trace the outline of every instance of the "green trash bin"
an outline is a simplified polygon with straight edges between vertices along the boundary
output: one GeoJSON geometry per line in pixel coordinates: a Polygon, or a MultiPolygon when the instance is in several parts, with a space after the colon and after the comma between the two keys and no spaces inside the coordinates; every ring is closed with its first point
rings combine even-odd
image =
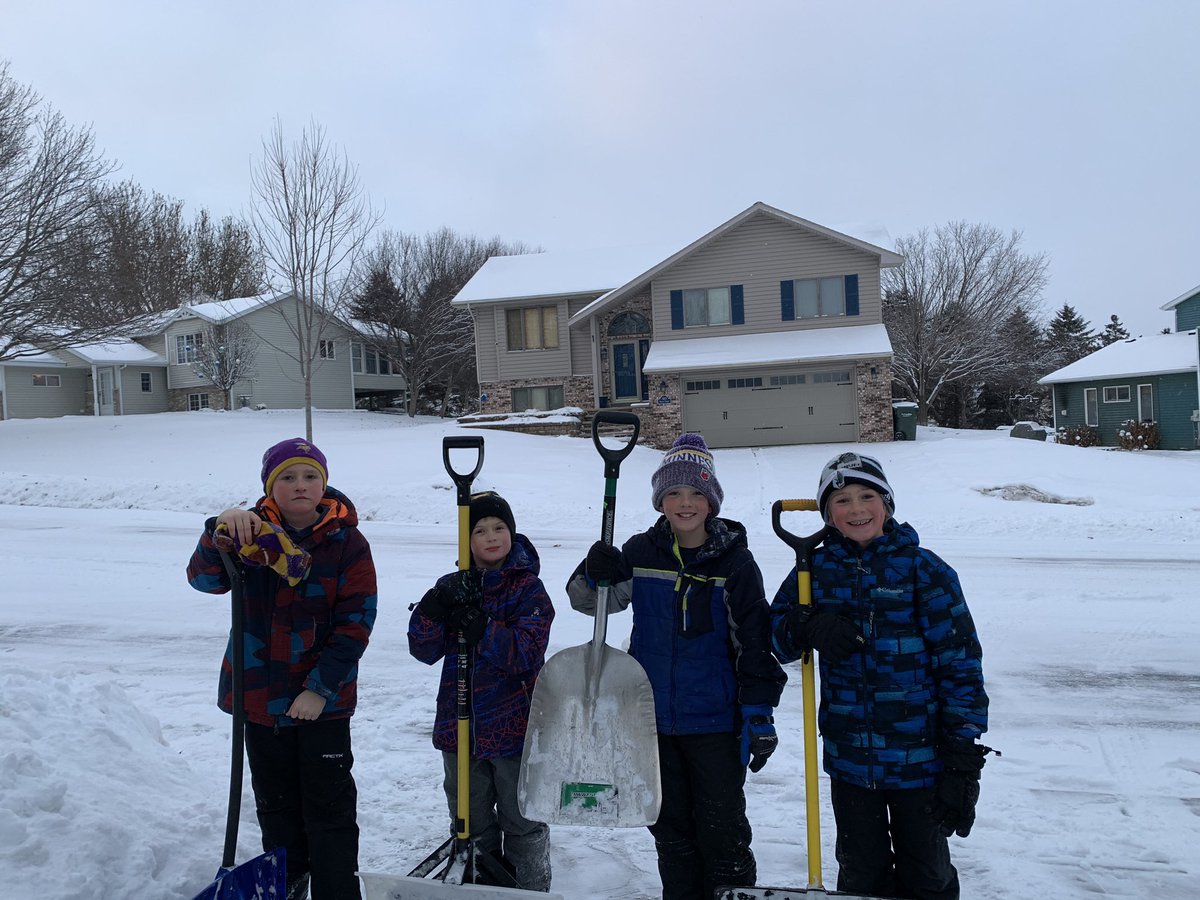
{"type": "Polygon", "coordinates": [[[893,410],[894,441],[915,440],[916,434],[918,404],[911,401],[897,401],[892,404],[893,410]]]}

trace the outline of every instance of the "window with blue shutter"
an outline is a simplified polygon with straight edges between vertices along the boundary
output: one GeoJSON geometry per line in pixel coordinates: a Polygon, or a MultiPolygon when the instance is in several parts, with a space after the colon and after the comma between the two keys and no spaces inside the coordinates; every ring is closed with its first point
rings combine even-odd
{"type": "Polygon", "coordinates": [[[731,325],[740,325],[744,324],[744,292],[743,285],[732,285],[730,288],[731,302],[731,325]]]}
{"type": "Polygon", "coordinates": [[[671,290],[670,295],[671,323],[672,330],[681,330],[684,326],[683,303],[683,290],[671,290]]]}
{"type": "Polygon", "coordinates": [[[845,312],[846,316],[859,316],[859,305],[858,274],[850,274],[845,276],[844,282],[845,312]]]}
{"type": "Polygon", "coordinates": [[[786,321],[791,321],[795,319],[794,293],[794,282],[790,280],[780,282],[781,308],[781,320],[786,321]]]}

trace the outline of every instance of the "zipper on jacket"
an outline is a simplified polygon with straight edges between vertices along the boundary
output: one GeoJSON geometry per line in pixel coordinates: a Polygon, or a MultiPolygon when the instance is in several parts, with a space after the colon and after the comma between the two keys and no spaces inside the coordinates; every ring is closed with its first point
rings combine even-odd
{"type": "Polygon", "coordinates": [[[868,785],[872,789],[876,788],[873,742],[874,705],[871,701],[870,680],[868,669],[868,646],[874,646],[874,610],[864,595],[862,575],[868,574],[870,570],[863,566],[861,558],[855,558],[856,580],[855,595],[859,603],[867,606],[867,643],[862,650],[863,674],[862,678],[864,707],[864,723],[866,730],[866,748],[868,753],[867,776],[868,785]]]}

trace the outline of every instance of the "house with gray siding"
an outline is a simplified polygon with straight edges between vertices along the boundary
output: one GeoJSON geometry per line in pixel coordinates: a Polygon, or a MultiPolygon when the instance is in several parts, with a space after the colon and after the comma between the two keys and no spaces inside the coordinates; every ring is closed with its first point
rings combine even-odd
{"type": "MultiPolygon", "coordinates": [[[[253,365],[232,392],[234,406],[297,408],[304,407],[304,385],[296,350],[297,341],[289,322],[295,323],[296,305],[291,293],[187,304],[158,317],[131,338],[28,355],[0,363],[0,418],[20,418],[69,415],[119,415],[226,408],[226,395],[192,367],[204,343],[216,339],[223,327],[244,326],[255,350],[253,365]]],[[[312,403],[316,409],[351,409],[367,397],[404,397],[406,383],[366,334],[331,316],[322,333],[312,381],[312,403]]]]}
{"type": "Polygon", "coordinates": [[[1127,421],[1154,422],[1158,428],[1161,449],[1196,449],[1200,443],[1200,285],[1160,307],[1175,313],[1175,330],[1171,333],[1140,336],[1111,344],[1039,380],[1052,388],[1055,428],[1086,426],[1096,430],[1102,446],[1119,446],[1119,433],[1127,421]]]}
{"type": "Polygon", "coordinates": [[[452,301],[472,314],[483,413],[496,413],[564,407],[630,409],[639,414],[645,441],[665,448],[681,430],[701,432],[712,447],[892,440],[893,432],[890,389],[892,349],[882,322],[880,271],[903,261],[892,250],[757,202],[733,218],[684,247],[637,247],[587,253],[549,253],[491,258],[452,301]]]}

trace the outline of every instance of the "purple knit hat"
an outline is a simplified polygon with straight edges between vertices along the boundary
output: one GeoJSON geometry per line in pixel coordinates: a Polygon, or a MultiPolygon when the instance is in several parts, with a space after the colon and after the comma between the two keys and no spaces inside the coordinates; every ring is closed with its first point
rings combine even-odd
{"type": "Polygon", "coordinates": [[[328,473],[326,457],[314,444],[301,438],[292,438],[280,442],[269,448],[263,455],[261,476],[265,494],[270,497],[275,480],[281,473],[292,465],[301,464],[311,465],[320,471],[324,485],[328,486],[328,473]]]}
{"type": "Polygon", "coordinates": [[[702,436],[697,433],[684,433],[677,438],[671,449],[666,452],[659,466],[651,476],[653,508],[662,511],[662,498],[672,487],[685,486],[696,489],[706,497],[710,505],[712,517],[718,514],[723,500],[723,491],[716,477],[713,457],[702,436]]]}

